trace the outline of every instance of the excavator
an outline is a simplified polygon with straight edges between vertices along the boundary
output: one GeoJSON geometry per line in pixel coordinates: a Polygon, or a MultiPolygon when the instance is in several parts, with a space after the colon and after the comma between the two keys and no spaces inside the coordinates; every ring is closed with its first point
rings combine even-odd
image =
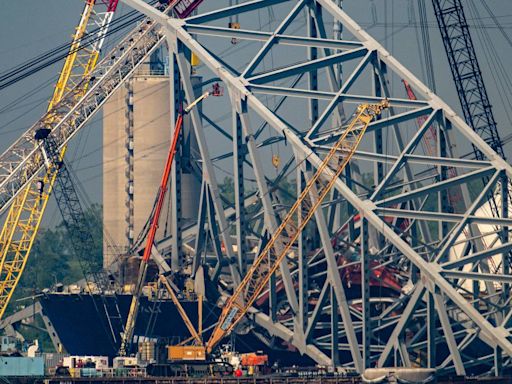
{"type": "MultiPolygon", "coordinates": [[[[175,289],[168,275],[162,273],[158,279],[168,292],[189,332],[191,337],[180,344],[167,346],[167,363],[148,366],[148,373],[159,375],[171,375],[178,372],[188,374],[194,366],[206,368],[205,372],[216,373],[233,371],[228,362],[214,357],[214,350],[254,308],[256,301],[270,281],[271,276],[278,273],[279,266],[283,263],[302,232],[333,187],[336,181],[349,163],[360,143],[369,124],[389,106],[388,99],[383,99],[379,104],[359,104],[352,120],[340,134],[339,139],[326,155],[314,174],[310,176],[303,190],[266,245],[256,258],[239,285],[235,287],[232,295],[227,298],[215,327],[207,342],[203,342],[202,315],[202,297],[198,297],[199,329],[196,330],[176,295],[175,289]]],[[[142,288],[145,281],[148,262],[150,258],[159,218],[179,135],[183,120],[183,116],[209,95],[208,91],[188,106],[178,116],[168,158],[165,166],[161,185],[157,195],[157,203],[152,219],[146,246],[140,267],[138,279],[122,341],[120,356],[126,356],[132,340],[142,288]]],[[[264,357],[255,359],[255,354],[246,355],[246,361],[266,361],[264,357]]]]}

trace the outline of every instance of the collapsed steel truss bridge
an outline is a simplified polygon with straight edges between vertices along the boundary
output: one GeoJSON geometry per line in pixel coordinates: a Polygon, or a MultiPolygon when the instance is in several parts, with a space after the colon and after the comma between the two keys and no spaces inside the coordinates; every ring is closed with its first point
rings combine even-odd
{"type": "MultiPolygon", "coordinates": [[[[297,197],[360,103],[377,103],[386,97],[392,107],[370,125],[351,163],[335,184],[335,190],[322,206],[249,316],[255,330],[270,343],[287,343],[321,364],[353,366],[360,372],[372,366],[422,366],[459,374],[500,370],[511,363],[512,349],[510,286],[511,219],[507,200],[512,168],[448,106],[331,0],[252,0],[221,9],[206,10],[182,20],[172,18],[140,0],[122,0],[149,17],[101,60],[89,79],[87,94],[77,102],[69,103],[73,91],[57,105],[52,127],[57,144],[62,147],[83,127],[113,93],[160,44],[169,46],[171,109],[175,113],[180,99],[194,100],[191,57],[200,58],[201,65],[193,69],[207,81],[219,81],[226,90],[223,102],[231,107],[230,123],[206,111],[192,110],[191,117],[197,148],[193,166],[202,183],[198,217],[193,227],[186,227],[180,216],[180,161],[172,170],[172,237],[159,245],[160,250],[168,249],[173,270],[188,265],[194,277],[200,265],[208,265],[209,274],[228,295],[254,257],[278,226],[287,209],[287,198],[297,197]],[[219,190],[219,164],[234,175],[234,201],[226,202],[219,190]],[[269,6],[282,16],[270,32],[257,27],[256,14],[269,6]],[[245,53],[223,57],[221,50],[235,38],[245,53]],[[479,159],[459,158],[459,151],[475,146],[482,155],[479,159]],[[400,80],[408,81],[418,100],[407,100],[400,80]],[[271,146],[279,146],[281,162],[276,169],[271,160],[271,146]],[[344,40],[332,38],[332,23],[343,25],[344,40]],[[421,141],[434,140],[435,155],[425,153],[421,141]],[[448,194],[456,189],[463,198],[456,205],[450,204],[448,194]],[[243,29],[227,28],[229,17],[238,17],[243,29]],[[490,199],[500,204],[498,216],[489,209],[490,199]],[[283,181],[293,182],[291,191],[283,189],[283,181]],[[483,189],[478,187],[481,179],[489,180],[483,189]],[[339,69],[342,65],[344,77],[340,82],[339,69]]],[[[38,149],[33,138],[38,122],[0,157],[0,211],[4,211],[23,186],[40,173],[44,164],[35,161],[38,149]]]]}

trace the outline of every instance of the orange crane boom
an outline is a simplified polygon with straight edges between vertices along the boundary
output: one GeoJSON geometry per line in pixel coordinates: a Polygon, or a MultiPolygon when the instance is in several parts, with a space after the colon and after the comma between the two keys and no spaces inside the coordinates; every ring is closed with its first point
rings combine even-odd
{"type": "Polygon", "coordinates": [[[390,105],[386,99],[379,104],[364,104],[359,106],[355,117],[326,156],[323,161],[281,223],[263,250],[255,260],[243,279],[227,302],[223,309],[217,324],[207,344],[208,355],[222,339],[233,330],[246,314],[268,283],[272,275],[276,272],[303,230],[334,185],[336,181],[349,162],[356,150],[370,122],[390,105]],[[288,232],[288,239],[281,236],[284,232],[288,232]],[[317,185],[323,184],[322,188],[317,192],[317,185]],[[307,201],[309,196],[312,201],[307,201]]]}
{"type": "MultiPolygon", "coordinates": [[[[436,156],[437,150],[437,133],[433,125],[425,133],[421,142],[425,152],[429,156],[436,156]]],[[[450,188],[448,195],[448,198],[451,206],[455,208],[459,202],[463,200],[462,193],[460,187],[450,188]]],[[[407,94],[410,100],[418,100],[414,92],[409,84],[406,80],[402,80],[407,94]]],[[[447,170],[448,177],[451,178],[457,177],[457,170],[453,167],[448,167],[447,170]]],[[[417,124],[420,128],[427,120],[427,116],[421,116],[417,118],[417,124]]]]}
{"type": "Polygon", "coordinates": [[[151,256],[151,252],[158,227],[159,220],[166,192],[172,165],[176,151],[177,145],[183,122],[183,115],[187,113],[200,102],[209,96],[209,92],[206,92],[193,102],[181,113],[179,113],[175,126],[174,133],[158,192],[154,213],[151,218],[150,229],[147,238],[143,256],[139,269],[138,277],[131,303],[125,328],[122,338],[119,352],[120,356],[125,356],[133,336],[142,290],[146,277],[148,262],[151,256]]]}

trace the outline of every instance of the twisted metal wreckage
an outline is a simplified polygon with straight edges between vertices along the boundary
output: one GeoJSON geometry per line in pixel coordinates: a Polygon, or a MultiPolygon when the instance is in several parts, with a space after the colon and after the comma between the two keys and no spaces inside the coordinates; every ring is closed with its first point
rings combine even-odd
{"type": "MultiPolygon", "coordinates": [[[[331,0],[254,0],[177,20],[140,0],[122,0],[127,4],[149,17],[99,62],[90,77],[86,94],[76,102],[71,90],[57,106],[51,129],[56,143],[61,149],[83,127],[113,93],[159,45],[167,43],[169,51],[172,122],[176,116],[182,89],[187,102],[196,99],[190,78],[192,54],[202,62],[199,70],[206,81],[220,81],[226,89],[232,116],[231,133],[220,119],[209,117],[195,108],[190,114],[198,150],[194,168],[202,182],[197,223],[186,229],[180,217],[180,178],[182,171],[179,156],[171,172],[172,237],[157,246],[161,252],[170,245],[170,267],[176,270],[190,263],[192,276],[205,261],[210,264],[210,276],[227,296],[236,288],[255,255],[253,247],[261,251],[288,209],[279,182],[291,175],[298,196],[342,132],[350,111],[362,103],[378,103],[387,98],[390,108],[369,125],[351,163],[334,183],[334,190],[317,211],[308,231],[321,239],[318,247],[313,246],[305,230],[248,315],[261,337],[271,342],[273,335],[321,364],[354,366],[359,372],[370,366],[426,366],[463,375],[474,367],[499,372],[512,358],[510,286],[510,241],[508,195],[512,168],[442,100],[434,94],[331,0]],[[226,19],[248,17],[271,6],[286,13],[274,31],[226,28],[226,19]],[[214,167],[219,160],[232,165],[235,191],[234,206],[225,208],[214,167]],[[215,53],[221,40],[262,42],[245,46],[252,53],[227,57],[215,53]],[[270,147],[277,144],[283,148],[281,157],[288,157],[276,176],[268,155],[270,147]],[[231,146],[227,154],[213,156],[215,140],[206,140],[206,127],[231,146]],[[330,38],[327,31],[333,22],[343,25],[344,40],[330,38]],[[462,157],[457,151],[474,146],[483,154],[479,160],[462,157]],[[404,98],[400,80],[406,80],[417,96],[417,101],[404,98]],[[489,200],[498,201],[500,214],[490,213],[489,200]],[[422,146],[426,139],[436,152],[427,155],[422,146]],[[369,183],[362,179],[363,170],[372,177],[369,183]],[[448,197],[458,190],[460,202],[448,197]],[[295,28],[303,16],[304,27],[295,28]],[[484,177],[489,182],[479,188],[484,177]],[[267,60],[271,54],[280,59],[267,60]],[[213,252],[215,259],[205,257],[213,252]]],[[[40,173],[44,165],[33,140],[38,123],[0,156],[0,211],[5,210],[23,187],[40,173]]],[[[334,175],[332,167],[325,168],[326,178],[334,175]]]]}

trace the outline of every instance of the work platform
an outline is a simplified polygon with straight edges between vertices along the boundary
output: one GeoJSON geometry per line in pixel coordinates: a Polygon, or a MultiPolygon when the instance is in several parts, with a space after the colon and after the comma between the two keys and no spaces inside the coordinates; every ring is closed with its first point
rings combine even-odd
{"type": "MultiPolygon", "coordinates": [[[[98,384],[102,383],[131,384],[250,384],[306,384],[337,384],[348,383],[355,384],[364,383],[360,377],[314,377],[310,376],[306,377],[267,377],[223,378],[183,378],[155,377],[151,378],[147,377],[105,378],[72,378],[66,377],[47,379],[43,380],[44,384],[68,384],[77,383],[98,384]]],[[[474,377],[468,378],[457,376],[437,380],[437,384],[475,383],[502,384],[507,384],[512,383],[512,377],[504,377],[500,378],[494,377],[474,377]]]]}

